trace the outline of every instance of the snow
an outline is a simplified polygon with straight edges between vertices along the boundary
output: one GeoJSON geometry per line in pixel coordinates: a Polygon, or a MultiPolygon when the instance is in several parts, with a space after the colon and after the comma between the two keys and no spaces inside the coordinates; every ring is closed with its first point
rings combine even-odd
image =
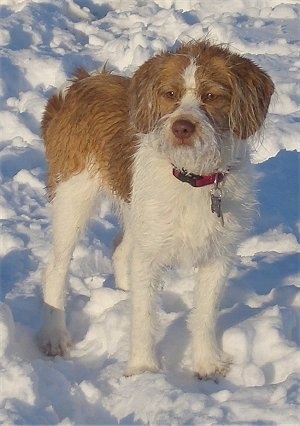
{"type": "Polygon", "coordinates": [[[107,2],[80,0],[2,0],[0,7],[1,18],[0,39],[0,90],[1,98],[0,121],[0,203],[1,233],[0,256],[1,280],[0,329],[0,424],[173,424],[256,424],[295,425],[300,423],[300,345],[299,206],[300,59],[299,2],[272,0],[203,0],[111,0],[107,2]],[[159,356],[162,360],[162,370],[156,374],[146,373],[129,379],[123,376],[129,349],[129,294],[115,289],[111,258],[113,238],[118,234],[118,223],[106,200],[102,203],[74,253],[69,279],[68,322],[74,345],[69,359],[50,359],[42,355],[36,346],[35,335],[41,323],[41,276],[49,255],[51,240],[51,211],[45,192],[46,165],[39,127],[42,112],[48,97],[68,79],[75,67],[84,66],[90,70],[99,69],[108,61],[110,69],[129,75],[150,56],[177,43],[204,36],[229,44],[234,51],[244,54],[267,70],[275,82],[276,91],[260,142],[256,144],[252,157],[256,173],[260,208],[254,227],[239,249],[238,263],[232,272],[221,303],[219,329],[224,349],[233,357],[232,367],[227,377],[218,381],[197,381],[190,372],[190,340],[185,322],[191,305],[192,271],[166,271],[157,310],[160,325],[157,331],[159,356]]]}

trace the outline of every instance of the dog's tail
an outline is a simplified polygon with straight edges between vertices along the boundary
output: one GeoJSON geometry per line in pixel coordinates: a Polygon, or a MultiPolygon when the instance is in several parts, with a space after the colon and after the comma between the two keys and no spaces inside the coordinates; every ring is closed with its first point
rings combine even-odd
{"type": "Polygon", "coordinates": [[[75,82],[86,78],[90,76],[86,69],[82,68],[77,68],[74,72],[72,81],[75,82]]]}
{"type": "MultiPolygon", "coordinates": [[[[58,113],[61,109],[64,103],[65,96],[66,92],[70,86],[70,82],[65,89],[58,92],[53,95],[48,101],[42,118],[41,127],[41,132],[45,141],[45,135],[48,127],[50,123],[53,119],[58,113]]],[[[69,81],[71,81],[71,85],[75,83],[80,80],[85,79],[91,75],[83,68],[77,68],[73,74],[73,78],[69,81]]]]}
{"type": "Polygon", "coordinates": [[[59,93],[54,94],[48,101],[43,115],[41,125],[41,129],[42,135],[45,141],[45,135],[48,127],[50,123],[56,115],[60,110],[61,109],[64,102],[64,94],[61,92],[57,92],[59,93]]]}

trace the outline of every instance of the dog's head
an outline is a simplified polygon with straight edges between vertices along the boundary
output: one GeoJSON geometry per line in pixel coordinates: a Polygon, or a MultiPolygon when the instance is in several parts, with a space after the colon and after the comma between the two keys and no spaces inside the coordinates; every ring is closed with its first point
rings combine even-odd
{"type": "Polygon", "coordinates": [[[198,144],[203,146],[209,140],[220,141],[226,133],[236,140],[246,139],[255,134],[261,127],[264,121],[274,87],[270,77],[259,67],[250,60],[236,54],[231,53],[228,48],[212,44],[207,41],[198,41],[184,44],[174,53],[169,52],[161,54],[147,61],[137,70],[132,79],[130,89],[130,108],[131,120],[137,132],[145,134],[160,131],[167,140],[161,142],[179,150],[193,148],[198,144]]]}

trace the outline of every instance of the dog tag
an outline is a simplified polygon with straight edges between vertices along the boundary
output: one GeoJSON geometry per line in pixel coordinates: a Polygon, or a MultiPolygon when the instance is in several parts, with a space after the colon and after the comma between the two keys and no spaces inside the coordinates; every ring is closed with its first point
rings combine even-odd
{"type": "Polygon", "coordinates": [[[222,194],[222,190],[219,188],[217,187],[211,190],[211,209],[212,213],[216,213],[218,218],[222,219],[221,220],[222,225],[224,225],[223,215],[222,212],[221,206],[222,194]]]}

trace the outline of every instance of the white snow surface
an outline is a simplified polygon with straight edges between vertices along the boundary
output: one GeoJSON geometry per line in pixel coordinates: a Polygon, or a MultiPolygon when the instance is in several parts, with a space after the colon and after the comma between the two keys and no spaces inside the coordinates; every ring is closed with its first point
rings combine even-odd
{"type": "Polygon", "coordinates": [[[276,0],[103,0],[0,0],[0,95],[0,205],[1,233],[0,256],[1,280],[0,333],[0,424],[29,424],[95,425],[116,424],[187,425],[275,425],[300,424],[300,345],[299,244],[299,213],[300,55],[300,3],[276,0]],[[41,278],[51,244],[51,209],[45,194],[46,164],[39,126],[42,112],[48,97],[68,79],[76,67],[84,66],[89,70],[99,69],[107,62],[113,71],[129,75],[150,56],[179,42],[204,37],[223,43],[229,43],[233,50],[250,58],[266,69],[275,82],[276,90],[261,141],[253,151],[253,167],[258,177],[258,193],[260,211],[248,238],[240,247],[237,265],[232,271],[220,308],[219,333],[224,349],[233,356],[233,365],[227,377],[218,381],[198,381],[190,371],[190,339],[185,323],[191,305],[192,271],[166,271],[157,312],[158,317],[157,346],[163,369],[157,374],[147,373],[127,379],[123,374],[129,350],[129,294],[115,289],[111,258],[112,242],[118,231],[118,222],[106,201],[100,206],[74,253],[69,277],[68,324],[74,343],[69,359],[44,357],[37,349],[35,337],[41,323],[41,278]]]}

